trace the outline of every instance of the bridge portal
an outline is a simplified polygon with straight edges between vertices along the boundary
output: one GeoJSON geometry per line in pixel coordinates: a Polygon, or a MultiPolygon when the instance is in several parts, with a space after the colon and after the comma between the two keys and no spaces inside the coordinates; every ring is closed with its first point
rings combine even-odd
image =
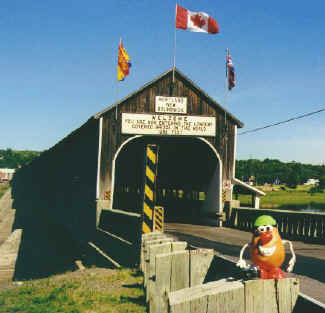
{"type": "Polygon", "coordinates": [[[144,149],[147,144],[157,144],[159,148],[157,183],[157,198],[156,205],[164,206],[167,221],[172,221],[186,219],[196,219],[207,214],[212,215],[219,211],[221,204],[222,183],[221,182],[221,170],[222,166],[219,154],[210,143],[202,138],[192,137],[162,137],[140,136],[128,141],[118,153],[114,166],[114,186],[112,208],[117,208],[137,213],[142,206],[143,194],[144,149]]]}

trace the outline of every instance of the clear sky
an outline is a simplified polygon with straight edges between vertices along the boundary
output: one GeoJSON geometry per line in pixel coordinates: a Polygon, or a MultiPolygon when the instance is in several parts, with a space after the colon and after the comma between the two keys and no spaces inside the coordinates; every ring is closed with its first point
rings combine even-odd
{"type": "MultiPolygon", "coordinates": [[[[75,0],[35,0],[31,1],[11,0],[1,0],[0,8],[0,148],[39,150],[47,149],[85,122],[89,117],[127,95],[172,67],[174,36],[175,1],[75,0]],[[132,60],[131,74],[121,83],[116,83],[117,49],[120,36],[132,60]]],[[[207,93],[245,124],[241,131],[252,129],[299,115],[325,108],[325,90],[324,86],[325,66],[325,0],[299,1],[260,1],[254,0],[242,1],[180,0],[178,4],[190,10],[206,12],[218,21],[221,34],[211,35],[177,30],[176,66],[207,93]],[[225,48],[230,49],[236,72],[237,84],[225,101],[225,48]]],[[[325,111],[307,118],[254,133],[238,136],[237,158],[276,158],[282,161],[294,161],[317,164],[325,163],[325,111]]]]}

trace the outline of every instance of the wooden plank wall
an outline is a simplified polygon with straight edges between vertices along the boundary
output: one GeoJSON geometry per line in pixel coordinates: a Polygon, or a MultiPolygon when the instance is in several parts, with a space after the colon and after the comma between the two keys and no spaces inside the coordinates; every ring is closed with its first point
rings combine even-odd
{"type": "Polygon", "coordinates": [[[24,224],[28,221],[26,215],[36,219],[40,216],[44,219],[44,223],[49,222],[54,225],[60,225],[67,230],[69,230],[72,236],[78,241],[90,241],[96,227],[96,188],[98,145],[98,120],[91,118],[86,123],[48,150],[41,153],[40,157],[35,159],[32,163],[18,170],[12,182],[12,191],[16,213],[17,220],[21,220],[22,224],[19,228],[24,228],[24,224]]]}
{"type": "Polygon", "coordinates": [[[217,150],[222,160],[223,166],[223,180],[230,179],[233,171],[234,157],[234,146],[235,122],[228,116],[226,116],[226,126],[225,123],[225,114],[220,108],[216,108],[213,104],[209,104],[206,97],[202,97],[198,91],[194,90],[193,86],[176,73],[175,83],[172,85],[172,73],[157,81],[140,92],[119,105],[117,109],[117,120],[115,119],[116,113],[116,109],[112,109],[103,115],[103,141],[101,163],[101,198],[110,191],[112,164],[113,158],[119,146],[133,135],[125,135],[121,134],[121,116],[123,112],[134,113],[155,113],[155,95],[166,96],[188,97],[188,115],[216,116],[216,137],[205,137],[217,150]]]}

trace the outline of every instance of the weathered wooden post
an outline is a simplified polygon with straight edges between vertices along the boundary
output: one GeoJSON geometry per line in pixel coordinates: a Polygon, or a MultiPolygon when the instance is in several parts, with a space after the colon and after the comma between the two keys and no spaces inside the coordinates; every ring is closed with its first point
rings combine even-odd
{"type": "MultiPolygon", "coordinates": [[[[142,270],[144,274],[144,284],[146,287],[147,280],[147,276],[149,272],[150,258],[150,247],[153,246],[159,245],[166,244],[170,247],[170,245],[171,242],[175,240],[172,238],[160,238],[162,239],[158,239],[146,242],[146,243],[143,249],[143,268],[142,270]]],[[[165,252],[169,252],[171,251],[171,247],[169,250],[165,252]]]]}
{"type": "Polygon", "coordinates": [[[244,302],[244,290],[242,282],[229,282],[222,280],[187,288],[169,293],[169,304],[168,313],[216,313],[214,312],[223,313],[228,313],[232,312],[237,313],[245,313],[244,302]]]}
{"type": "Polygon", "coordinates": [[[162,244],[157,245],[153,245],[149,247],[149,261],[146,273],[146,282],[147,280],[146,289],[146,297],[147,301],[149,301],[155,293],[155,289],[156,275],[156,256],[162,254],[166,253],[170,253],[178,251],[184,251],[187,246],[187,242],[183,241],[185,242],[173,242],[162,244]]]}
{"type": "MultiPolygon", "coordinates": [[[[155,280],[150,289],[149,300],[150,313],[167,313],[168,309],[168,296],[169,292],[178,290],[203,283],[212,262],[214,255],[214,251],[211,249],[200,249],[196,250],[190,250],[174,252],[163,254],[157,254],[155,258],[155,280]]],[[[177,245],[181,246],[181,243],[175,242],[173,251],[177,245]]]]}
{"type": "Polygon", "coordinates": [[[263,279],[246,281],[244,282],[245,294],[245,303],[246,313],[291,313],[293,310],[298,297],[299,289],[299,281],[296,277],[276,280],[270,279],[263,279]]]}
{"type": "Polygon", "coordinates": [[[200,285],[193,287],[184,289],[169,293],[169,304],[168,313],[210,313],[214,312],[223,313],[292,313],[298,296],[299,288],[299,281],[295,278],[287,278],[278,280],[269,279],[265,280],[261,279],[246,281],[231,281],[223,280],[200,285]]]}

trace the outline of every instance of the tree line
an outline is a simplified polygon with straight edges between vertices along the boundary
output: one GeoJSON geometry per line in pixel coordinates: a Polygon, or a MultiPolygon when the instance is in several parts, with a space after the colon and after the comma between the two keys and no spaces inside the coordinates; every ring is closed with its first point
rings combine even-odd
{"type": "MultiPolygon", "coordinates": [[[[308,179],[313,178],[322,180],[325,176],[325,164],[319,165],[305,164],[293,161],[286,163],[276,159],[269,159],[267,158],[261,161],[256,159],[242,160],[236,160],[236,177],[243,181],[252,181],[256,185],[262,185],[266,183],[271,184],[285,184],[290,187],[294,187],[301,184],[305,183],[308,179]]],[[[26,150],[20,151],[9,149],[0,149],[0,168],[12,168],[16,169],[24,166],[30,163],[34,158],[38,157],[41,153],[40,151],[32,151],[26,150]]]]}
{"type": "Polygon", "coordinates": [[[305,164],[293,161],[286,163],[276,159],[268,159],[268,158],[261,161],[256,159],[242,160],[236,160],[236,177],[243,181],[253,181],[255,185],[262,185],[266,183],[271,184],[285,184],[290,187],[295,187],[306,182],[309,178],[322,179],[325,175],[325,165],[319,165],[305,164]]]}
{"type": "Polygon", "coordinates": [[[9,148],[4,150],[0,149],[0,168],[7,168],[16,169],[20,167],[22,167],[28,164],[35,158],[39,156],[41,152],[37,151],[26,151],[28,150],[20,151],[16,151],[9,148]]]}

